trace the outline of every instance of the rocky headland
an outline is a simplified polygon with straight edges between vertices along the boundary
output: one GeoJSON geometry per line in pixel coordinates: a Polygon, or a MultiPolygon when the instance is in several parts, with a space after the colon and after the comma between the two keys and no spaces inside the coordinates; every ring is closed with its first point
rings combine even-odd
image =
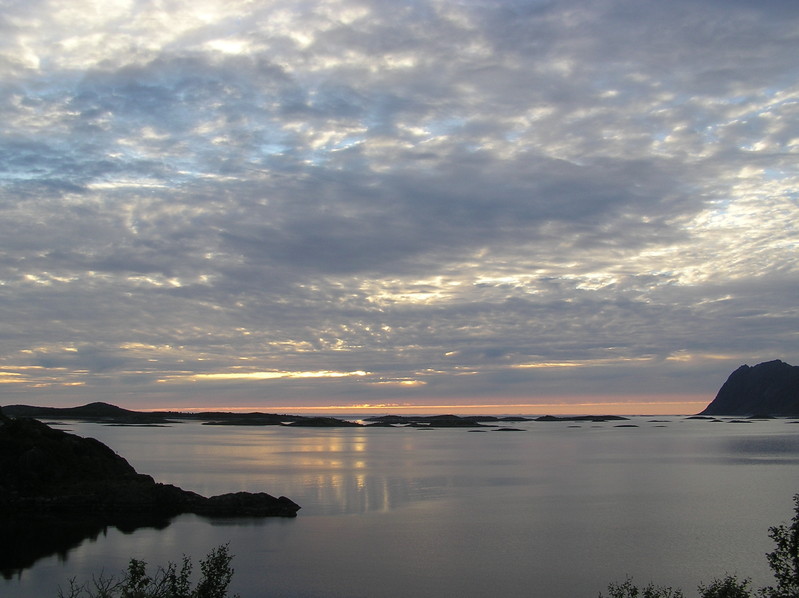
{"type": "Polygon", "coordinates": [[[183,513],[192,513],[209,516],[295,517],[300,507],[286,497],[275,497],[265,493],[231,493],[208,498],[172,485],[155,482],[151,476],[139,473],[123,458],[101,442],[55,429],[37,420],[28,418],[9,418],[0,411],[0,513],[5,515],[35,513],[131,515],[140,514],[171,516],[183,513]]]}
{"type": "Polygon", "coordinates": [[[722,386],[714,399],[700,414],[711,416],[799,416],[799,366],[792,366],[778,359],[753,366],[742,365],[731,374],[722,386]]]}

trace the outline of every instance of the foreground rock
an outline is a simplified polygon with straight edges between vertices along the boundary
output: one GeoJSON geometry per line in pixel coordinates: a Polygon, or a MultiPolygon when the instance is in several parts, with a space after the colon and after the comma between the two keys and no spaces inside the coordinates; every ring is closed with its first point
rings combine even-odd
{"type": "Polygon", "coordinates": [[[793,366],[778,360],[774,360],[753,366],[743,365],[733,372],[722,386],[715,398],[700,415],[766,416],[799,416],[799,366],[793,366]]]}
{"type": "Polygon", "coordinates": [[[0,511],[3,515],[46,512],[63,513],[84,513],[118,515],[144,514],[169,516],[185,513],[195,513],[208,516],[269,516],[294,517],[300,507],[286,497],[277,498],[265,493],[232,493],[208,498],[172,485],[157,483],[150,476],[138,473],[125,459],[97,440],[78,436],[54,429],[34,419],[9,419],[0,412],[0,511]]]}

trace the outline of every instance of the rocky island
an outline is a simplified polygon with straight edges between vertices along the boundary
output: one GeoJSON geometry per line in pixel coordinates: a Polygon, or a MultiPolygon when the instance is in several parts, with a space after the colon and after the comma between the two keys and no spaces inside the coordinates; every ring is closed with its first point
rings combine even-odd
{"type": "Polygon", "coordinates": [[[76,407],[46,407],[26,405],[7,405],[2,408],[7,415],[48,420],[73,420],[120,426],[170,426],[186,421],[194,421],[210,426],[277,426],[300,427],[413,427],[422,429],[455,428],[469,429],[480,428],[498,429],[497,426],[510,422],[588,422],[599,423],[626,420],[623,416],[606,415],[562,416],[547,415],[538,417],[473,415],[385,415],[364,417],[364,423],[331,417],[309,416],[256,412],[242,413],[220,412],[184,412],[162,411],[142,412],[129,410],[103,402],[96,402],[76,407]]]}

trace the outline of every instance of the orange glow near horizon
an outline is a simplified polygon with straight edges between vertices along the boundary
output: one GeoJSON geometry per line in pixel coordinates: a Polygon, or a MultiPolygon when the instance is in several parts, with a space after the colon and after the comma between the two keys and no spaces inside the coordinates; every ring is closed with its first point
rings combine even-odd
{"type": "Polygon", "coordinates": [[[502,415],[565,415],[690,415],[702,411],[711,400],[691,396],[687,397],[629,401],[590,399],[584,398],[570,402],[563,401],[542,403],[489,403],[473,404],[455,403],[445,404],[372,403],[304,406],[275,405],[223,406],[216,405],[187,407],[166,407],[143,409],[149,411],[200,412],[205,411],[234,412],[261,412],[335,414],[356,414],[401,412],[417,414],[502,415]]]}

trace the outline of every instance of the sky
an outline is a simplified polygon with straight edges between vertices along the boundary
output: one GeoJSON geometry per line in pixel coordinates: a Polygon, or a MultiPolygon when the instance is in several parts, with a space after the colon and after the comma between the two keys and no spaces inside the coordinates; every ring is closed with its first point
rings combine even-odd
{"type": "Polygon", "coordinates": [[[243,408],[257,410],[366,409],[508,412],[696,412],[709,402],[734,368],[773,359],[799,365],[799,3],[794,0],[191,0],[0,0],[0,403],[69,406],[101,400],[133,409],[243,408]]]}

